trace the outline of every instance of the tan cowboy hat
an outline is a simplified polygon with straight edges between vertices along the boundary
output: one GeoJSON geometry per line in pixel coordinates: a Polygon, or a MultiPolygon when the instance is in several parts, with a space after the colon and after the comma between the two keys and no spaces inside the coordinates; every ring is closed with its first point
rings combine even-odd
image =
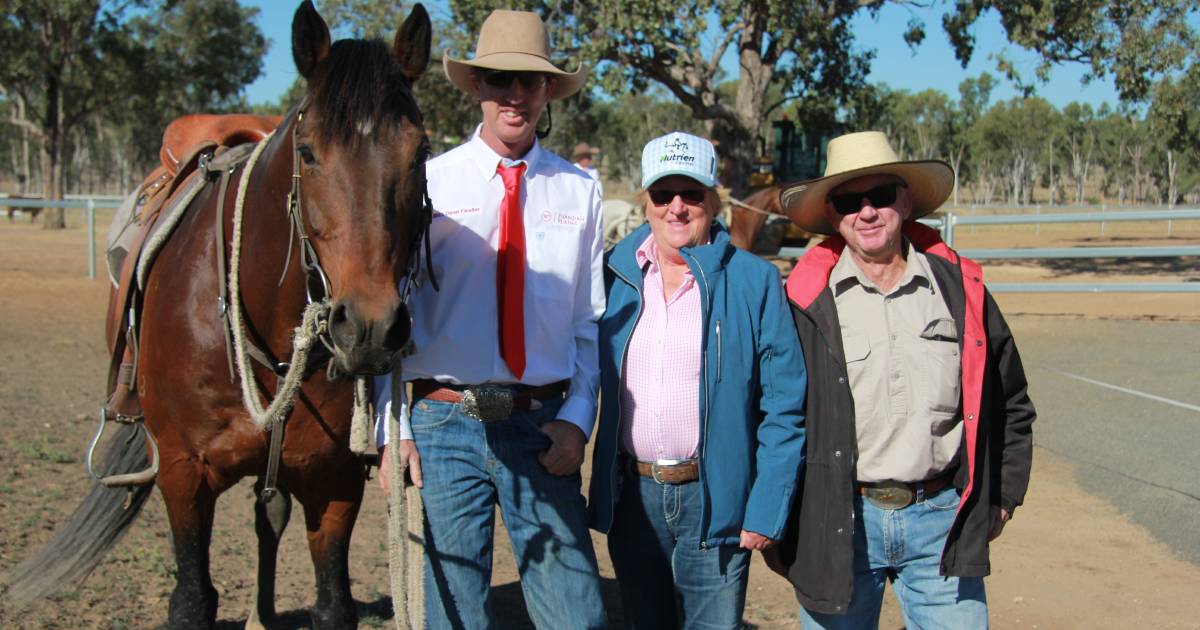
{"type": "Polygon", "coordinates": [[[471,78],[471,68],[547,73],[558,77],[550,99],[556,100],[568,97],[581,89],[588,75],[586,67],[582,65],[573,73],[559,69],[550,62],[549,35],[544,23],[535,13],[509,10],[494,10],[485,20],[480,31],[474,58],[469,60],[461,60],[451,57],[448,50],[444,52],[443,61],[444,70],[451,83],[468,94],[474,94],[471,78]]]}
{"type": "Polygon", "coordinates": [[[830,140],[828,145],[826,170],[823,177],[785,186],[780,193],[782,205],[791,221],[807,231],[824,234],[834,234],[835,230],[825,217],[824,208],[829,191],[842,183],[863,176],[875,174],[891,174],[903,179],[907,186],[912,203],[912,210],[908,220],[914,220],[936,211],[952,193],[955,173],[950,165],[940,160],[901,161],[890,146],[885,135],[877,130],[843,135],[830,140]]]}
{"type": "Polygon", "coordinates": [[[575,145],[572,154],[572,159],[578,159],[582,157],[595,157],[600,153],[600,149],[592,146],[585,142],[582,142],[575,145]]]}

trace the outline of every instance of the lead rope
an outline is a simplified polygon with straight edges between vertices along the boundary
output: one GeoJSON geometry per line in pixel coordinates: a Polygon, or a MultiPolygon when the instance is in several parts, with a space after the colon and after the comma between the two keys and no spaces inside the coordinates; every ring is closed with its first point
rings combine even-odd
{"type": "Polygon", "coordinates": [[[424,627],[423,527],[424,523],[423,507],[418,488],[406,486],[407,463],[400,460],[398,446],[400,431],[396,410],[400,390],[404,385],[400,371],[396,368],[391,375],[393,403],[386,419],[389,424],[389,433],[393,438],[392,447],[385,450],[389,465],[388,555],[390,584],[393,597],[394,626],[399,630],[412,630],[424,627]],[[415,493],[409,501],[408,492],[415,493]],[[416,543],[410,546],[410,538],[416,543]],[[417,604],[414,611],[413,602],[417,604]]]}
{"type": "Polygon", "coordinates": [[[229,308],[238,373],[240,378],[244,404],[256,425],[265,430],[272,430],[278,423],[282,423],[294,403],[295,396],[303,379],[303,374],[309,353],[319,333],[318,324],[328,313],[329,307],[326,302],[316,302],[308,304],[304,311],[301,324],[294,330],[291,361],[273,400],[265,409],[260,401],[264,398],[254,379],[247,350],[240,296],[240,249],[245,196],[249,176],[262,152],[273,135],[273,131],[259,142],[250,156],[239,182],[234,210],[229,277],[230,295],[229,308]]]}

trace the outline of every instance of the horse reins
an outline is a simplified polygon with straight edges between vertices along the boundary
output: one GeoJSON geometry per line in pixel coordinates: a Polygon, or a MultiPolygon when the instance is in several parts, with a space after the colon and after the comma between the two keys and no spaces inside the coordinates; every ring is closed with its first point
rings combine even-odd
{"type": "MultiPolygon", "coordinates": [[[[305,228],[300,190],[301,179],[298,128],[307,107],[307,97],[298,108],[292,127],[292,152],[293,166],[287,204],[289,224],[288,250],[280,280],[281,286],[289,267],[293,245],[299,242],[301,267],[305,275],[306,304],[301,323],[295,331],[291,361],[286,364],[272,360],[268,354],[246,337],[241,309],[239,277],[241,228],[245,196],[250,176],[259,157],[273,136],[273,132],[259,142],[247,162],[238,183],[234,215],[234,233],[228,279],[231,299],[221,301],[222,315],[227,315],[227,329],[233,332],[233,351],[241,378],[244,404],[256,424],[271,432],[268,467],[260,497],[265,502],[278,492],[276,486],[285,422],[299,390],[313,341],[318,340],[332,350],[333,342],[329,337],[330,283],[305,228]],[[250,358],[269,369],[279,377],[276,395],[265,410],[259,401],[263,396],[254,380],[249,362],[250,358]]],[[[412,288],[420,282],[422,239],[428,266],[427,275],[436,291],[439,287],[433,274],[429,229],[432,219],[432,205],[426,186],[422,181],[422,201],[417,221],[417,229],[409,245],[409,259],[400,303],[406,304],[412,288]]],[[[370,415],[365,408],[368,402],[363,381],[355,387],[354,423],[367,422],[370,415]]],[[[223,234],[223,195],[218,210],[218,232],[223,234]]],[[[365,451],[367,444],[351,444],[356,453],[365,451]]],[[[365,428],[352,429],[352,434],[365,435],[365,428]]],[[[223,264],[223,243],[217,255],[223,264]]]]}

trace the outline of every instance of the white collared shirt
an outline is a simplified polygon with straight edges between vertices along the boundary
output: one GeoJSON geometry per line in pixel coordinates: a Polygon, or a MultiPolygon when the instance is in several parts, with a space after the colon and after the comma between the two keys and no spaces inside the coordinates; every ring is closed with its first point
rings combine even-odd
{"type": "MultiPolygon", "coordinates": [[[[435,292],[427,278],[409,296],[415,352],[402,360],[402,380],[430,379],[453,384],[518,383],[536,386],[569,379],[570,385],[558,418],[574,423],[589,437],[595,420],[599,382],[597,324],[605,303],[602,269],[603,241],[601,200],[596,183],[564,159],[535,145],[521,158],[527,165],[521,185],[526,249],[524,300],[526,367],[522,379],[516,379],[499,353],[496,289],[496,256],[504,185],[496,169],[502,158],[480,138],[478,127],[471,140],[426,163],[428,190],[434,206],[431,229],[432,265],[441,290],[435,292]]],[[[377,444],[387,444],[389,437],[386,419],[392,399],[389,375],[375,378],[377,444]]],[[[401,391],[400,423],[401,439],[412,439],[406,395],[401,391]]]]}

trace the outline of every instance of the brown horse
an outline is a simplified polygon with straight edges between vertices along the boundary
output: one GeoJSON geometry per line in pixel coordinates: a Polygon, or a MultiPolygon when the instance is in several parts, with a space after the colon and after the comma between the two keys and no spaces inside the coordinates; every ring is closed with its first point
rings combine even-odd
{"type": "Polygon", "coordinates": [[[762,232],[769,218],[784,224],[786,219],[780,200],[781,184],[775,184],[756,191],[739,203],[731,203],[729,229],[731,240],[736,247],[757,253],[775,254],[784,240],[801,244],[805,243],[812,235],[805,232],[794,225],[788,224],[781,229],[767,234],[762,232]]]}
{"type": "MultiPolygon", "coordinates": [[[[260,599],[251,618],[269,622],[274,613],[272,582],[276,547],[293,495],[302,505],[318,593],[311,617],[315,628],[353,627],[357,622],[348,576],[349,541],[364,490],[364,466],[348,449],[354,383],[331,375],[384,374],[407,339],[410,321],[396,287],[418,251],[429,220],[423,165],[430,149],[411,86],[428,65],[431,32],[429,17],[419,3],[400,27],[391,49],[379,41],[344,40],[331,44],[328,27],[307,0],[295,12],[292,28],[293,57],[308,86],[303,104],[287,116],[248,168],[245,162],[232,175],[228,189],[209,186],[196,197],[148,271],[143,301],[137,388],[147,427],[156,439],[161,463],[156,481],[167,508],[178,572],[168,612],[170,627],[212,627],[218,599],[209,574],[209,546],[217,497],[245,476],[262,476],[268,467],[270,435],[249,416],[240,384],[231,377],[226,346],[227,325],[217,302],[234,256],[234,213],[240,186],[245,185],[238,280],[245,335],[282,369],[291,356],[294,330],[314,291],[329,299],[327,344],[332,368],[310,364],[286,423],[277,481],[284,500],[258,505],[260,599]],[[291,190],[298,195],[296,224],[289,218],[291,190]]],[[[279,379],[276,372],[254,363],[252,378],[270,398],[279,379]]],[[[107,538],[116,538],[127,523],[103,526],[107,538]]],[[[129,517],[111,508],[107,521],[129,517]]]]}

